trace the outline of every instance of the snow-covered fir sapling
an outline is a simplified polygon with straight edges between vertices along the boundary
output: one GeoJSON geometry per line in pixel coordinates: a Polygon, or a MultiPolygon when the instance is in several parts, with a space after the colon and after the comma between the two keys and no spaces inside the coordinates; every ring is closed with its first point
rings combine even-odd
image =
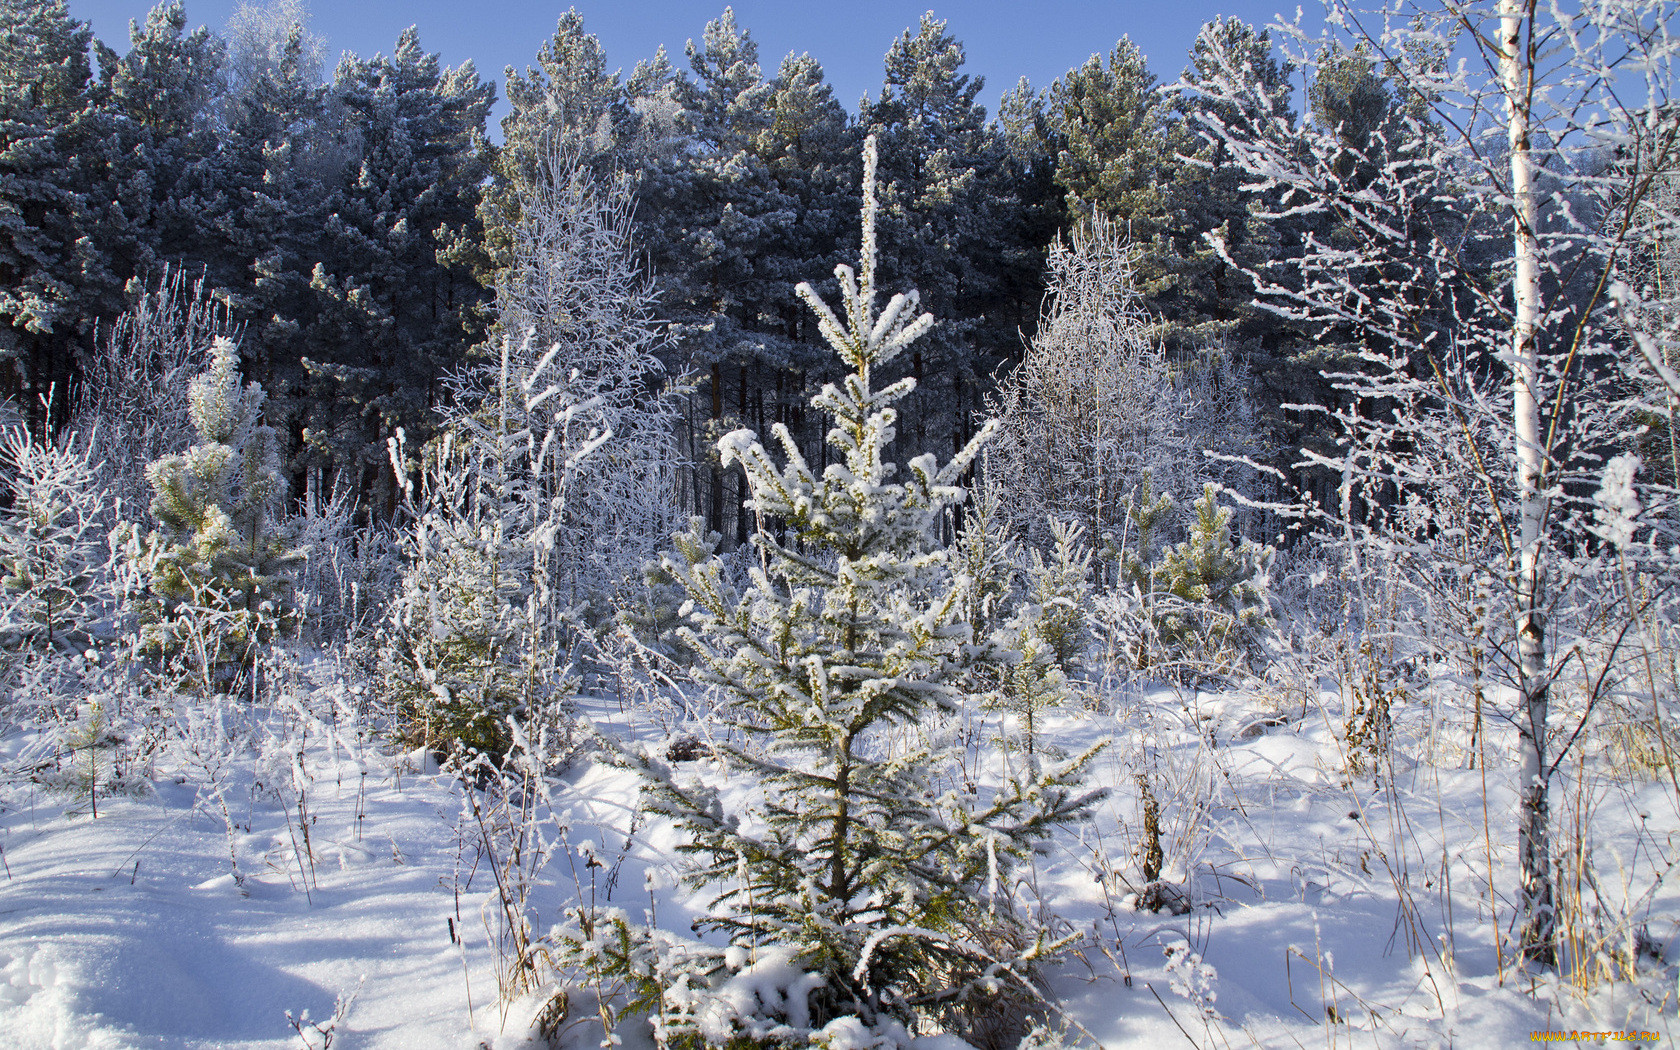
{"type": "Polygon", "coordinates": [[[97,583],[108,556],[106,529],[99,520],[107,492],[96,483],[95,469],[77,435],[69,435],[55,445],[35,440],[22,427],[9,430],[0,439],[0,459],[10,464],[11,505],[0,512],[0,560],[6,598],[4,631],[17,633],[50,651],[73,642],[102,603],[97,583]]]}
{"type": "Polygon", "coordinates": [[[176,671],[205,683],[225,686],[254,668],[259,648],[288,620],[292,572],[299,557],[282,516],[287,490],[276,431],[260,421],[266,396],[260,384],[241,382],[237,345],[223,337],[214,342],[210,369],[192,381],[188,398],[190,415],[201,442],[185,452],[154,461],[145,472],[155,494],[150,510],[158,526],[129,546],[144,591],[140,604],[142,635],[148,649],[176,671]]]}
{"type": "Polygon", "coordinates": [[[1054,650],[1034,629],[1031,614],[1037,607],[1030,607],[1006,629],[1020,655],[1019,661],[1005,669],[995,693],[995,705],[1017,716],[1012,733],[1007,723],[1004,729],[1004,742],[1018,746],[1034,762],[1042,749],[1039,739],[1042,719],[1046,712],[1063,706],[1068,699],[1069,687],[1066,677],[1054,659],[1054,650]]]}
{"type": "Polygon", "coordinates": [[[505,754],[512,741],[509,720],[550,722],[550,702],[565,677],[565,654],[573,632],[572,608],[556,587],[554,538],[564,523],[577,468],[612,435],[591,425],[596,399],[576,401],[552,378],[559,346],[533,363],[504,339],[500,370],[492,391],[470,412],[462,412],[424,453],[419,490],[410,482],[400,433],[390,448],[412,526],[406,542],[408,563],[392,607],[380,657],[381,692],[405,741],[446,755],[457,745],[495,758],[505,754]]]}
{"type": "Polygon", "coordinates": [[[1001,629],[996,640],[1021,658],[1003,672],[997,694],[1001,706],[1018,714],[1020,743],[1029,756],[1036,757],[1041,749],[1038,739],[1042,712],[1063,706],[1073,695],[1069,675],[1078,673],[1089,637],[1084,611],[1089,592],[1091,553],[1084,545],[1082,527],[1050,522],[1055,548],[1048,560],[1039,550],[1032,550],[1026,573],[1029,583],[1028,599],[1001,629]]]}
{"type": "Polygon", "coordinates": [[[964,615],[977,637],[984,637],[1005,619],[1019,573],[1018,552],[1002,504],[1001,485],[991,480],[983,455],[982,467],[975,475],[956,542],[957,569],[971,581],[965,595],[964,615]]]}
{"type": "Polygon", "coordinates": [[[1158,662],[1176,666],[1183,675],[1224,674],[1250,658],[1270,617],[1265,590],[1271,551],[1249,540],[1235,540],[1231,533],[1231,509],[1218,505],[1217,486],[1209,483],[1196,503],[1188,538],[1161,551],[1158,559],[1144,560],[1147,539],[1155,526],[1155,517],[1170,507],[1149,499],[1147,488],[1141,491],[1132,511],[1141,539],[1137,554],[1128,554],[1122,562],[1122,580],[1142,597],[1147,630],[1153,653],[1140,652],[1139,667],[1158,662]]]}
{"type": "Polygon", "coordinates": [[[753,539],[761,563],[738,594],[696,525],[664,563],[688,593],[691,624],[682,635],[698,655],[698,678],[726,690],[742,745],[716,748],[729,778],[760,783],[764,800],[746,814],[726,815],[716,791],[678,776],[651,752],[636,757],[654,805],[684,828],[692,883],[718,892],[702,925],[728,935],[731,949],[693,954],[665,993],[704,999],[685,1037],[720,1046],[743,1039],[798,1043],[868,1030],[878,1039],[933,1024],[961,1032],[969,1021],[1031,998],[1032,967],[1063,946],[1011,903],[1009,872],[1058,823],[1079,818],[1097,796],[1075,790],[1089,755],[1025,770],[990,791],[938,791],[940,760],[895,729],[957,708],[966,669],[996,655],[962,617],[971,581],[933,537],[942,514],[964,496],[956,484],[995,429],[989,425],[942,469],[931,454],[916,457],[902,481],[882,457],[894,434],[894,407],[916,384],[907,378],[876,388],[876,373],[933,326],[913,291],[876,304],[876,142],[865,147],[860,265],[835,268],[844,302],[837,314],[804,283],[798,288],[849,374],[814,397],[811,405],[834,420],[827,437],[837,459],[818,475],[782,425],[774,429],[787,461],[781,468],[750,431],[735,431],[719,441],[723,461],[744,467],[758,521],[783,523],[785,535],[762,523],[753,539]],[[753,981],[775,983],[776,995],[736,995],[753,981]]]}

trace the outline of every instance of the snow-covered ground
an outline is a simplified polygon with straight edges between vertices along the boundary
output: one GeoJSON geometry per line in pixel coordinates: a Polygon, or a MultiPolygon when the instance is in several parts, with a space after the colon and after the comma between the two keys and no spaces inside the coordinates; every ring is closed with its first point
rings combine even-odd
{"type": "MultiPolygon", "coordinates": [[[[1680,891],[1659,879],[1680,851],[1680,809],[1671,783],[1597,760],[1561,774],[1554,802],[1562,852],[1585,830],[1598,888],[1583,891],[1609,941],[1596,956],[1619,977],[1589,988],[1513,966],[1509,924],[1515,893],[1514,739],[1498,726],[1474,749],[1466,726],[1420,702],[1398,708],[1393,769],[1349,777],[1336,694],[1294,698],[1153,688],[1114,695],[1109,711],[1062,711],[1045,720],[1043,740],[1070,753],[1101,737],[1113,741],[1091,769],[1091,782],[1112,790],[1091,821],[1065,829],[1015,886],[1016,899],[1085,934],[1084,944],[1049,975],[1073,1039],[1086,1035],[1107,1047],[1295,1045],[1490,1046],[1529,1044],[1532,1031],[1610,1030],[1672,1035],[1677,999],[1675,958],[1626,952],[1635,929],[1660,947],[1680,936],[1680,891]],[[1137,911],[1140,770],[1161,804],[1166,879],[1188,891],[1189,913],[1137,911]]],[[[95,820],[84,797],[13,776],[0,799],[0,1047],[324,1047],[411,1048],[525,1045],[540,994],[498,1002],[495,883],[458,781],[331,723],[352,707],[324,662],[315,688],[291,709],[247,712],[250,732],[216,777],[178,747],[163,754],[140,793],[101,798],[95,820]]],[[[529,905],[539,935],[568,908],[612,906],[685,933],[708,897],[676,885],[676,830],[638,810],[636,774],[580,756],[553,783],[554,814],[540,822],[551,853],[529,905]]],[[[953,774],[989,779],[1021,754],[992,745],[1017,729],[992,712],[921,728],[951,754],[953,774]]],[[[620,739],[664,749],[675,732],[705,732],[608,700],[582,700],[579,714],[620,739]]],[[[0,741],[0,760],[14,770],[38,741],[26,731],[0,741]]],[[[580,1008],[566,1041],[586,1046],[599,1037],[580,1008]]],[[[740,805],[750,788],[723,784],[725,803],[740,805]]],[[[703,778],[711,766],[703,757],[678,767],[703,778]]],[[[1563,870],[1560,885],[1580,885],[1578,868],[1563,870]]]]}

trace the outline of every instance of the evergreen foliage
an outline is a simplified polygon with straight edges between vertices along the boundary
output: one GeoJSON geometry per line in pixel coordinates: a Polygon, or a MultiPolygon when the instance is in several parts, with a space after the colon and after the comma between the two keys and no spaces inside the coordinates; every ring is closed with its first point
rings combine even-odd
{"type": "Polygon", "coordinates": [[[1175,113],[1171,97],[1160,87],[1137,46],[1123,37],[1104,61],[1096,55],[1051,85],[1047,113],[1059,147],[1054,179],[1065,193],[1068,214],[1080,225],[1101,217],[1123,233],[1134,254],[1134,286],[1158,330],[1155,338],[1174,354],[1193,353],[1222,335],[1224,326],[1210,320],[1193,257],[1201,247],[1194,211],[1199,205],[1198,169],[1189,160],[1201,147],[1192,128],[1175,113]]]}
{"type": "Polygon", "coordinates": [[[1083,529],[1053,521],[1054,551],[1048,558],[1035,549],[1030,552],[1030,562],[1025,571],[1029,586],[1024,602],[997,635],[998,647],[1020,654],[1018,660],[1003,671],[996,693],[1000,706],[1019,715],[1020,744],[1033,761],[1042,754],[1057,755],[1039,743],[1041,713],[1065,705],[1073,696],[1072,680],[1082,669],[1085,652],[1091,638],[1086,621],[1092,553],[1083,543],[1083,529]]]}
{"type": "Polygon", "coordinates": [[[510,115],[502,121],[503,143],[496,157],[498,183],[515,193],[527,190],[540,178],[540,167],[552,151],[590,159],[613,156],[626,115],[618,75],[607,70],[605,51],[597,38],[585,30],[583,16],[573,7],[560,16],[553,35],[538,51],[535,65],[520,73],[508,68],[505,81],[510,115]]]}
{"type": "Polygon", "coordinates": [[[961,448],[974,431],[974,419],[990,375],[1017,352],[1019,329],[1030,324],[1038,293],[1036,257],[1043,243],[1024,243],[1033,224],[1015,195],[1022,185],[1009,165],[1006,141],[987,121],[986,109],[978,101],[985,82],[961,71],[967,57],[962,43],[930,12],[893,42],[886,55],[881,95],[861,105],[858,123],[881,141],[885,159],[880,190],[882,228],[898,249],[882,264],[884,281],[915,281],[943,323],[908,351],[905,368],[925,392],[920,404],[910,407],[900,428],[900,452],[961,448]],[[1034,263],[1023,269],[1024,256],[1034,263]]]}
{"type": "Polygon", "coordinates": [[[443,381],[482,332],[482,293],[465,262],[449,252],[461,242],[482,240],[475,212],[484,171],[481,134],[495,89],[480,81],[472,64],[442,70],[437,56],[424,51],[413,28],[402,34],[390,58],[346,59],[337,70],[331,93],[346,136],[354,142],[335,192],[326,200],[327,221],[308,264],[308,295],[289,353],[297,356],[301,397],[291,416],[311,448],[313,464],[337,473],[353,489],[366,492],[384,472],[383,439],[400,426],[418,441],[429,434],[432,408],[443,398],[443,381]]]}
{"type": "Polygon", "coordinates": [[[154,8],[143,23],[130,22],[128,51],[120,56],[100,41],[92,45],[99,66],[94,95],[108,123],[113,147],[108,170],[110,186],[98,236],[118,278],[151,283],[172,262],[187,257],[202,265],[204,200],[194,193],[195,179],[217,162],[216,106],[226,69],[226,44],[202,27],[189,32],[182,4],[165,2],[154,8]]]}
{"type": "Polygon", "coordinates": [[[481,282],[490,290],[510,264],[514,233],[522,219],[520,203],[540,185],[551,156],[560,155],[573,158],[600,176],[610,178],[623,156],[620,148],[637,123],[617,74],[607,72],[605,51],[597,37],[586,31],[582,15],[573,7],[559,17],[553,36],[537,51],[536,64],[521,73],[509,66],[504,75],[510,112],[502,121],[502,144],[488,152],[488,180],[479,203],[479,219],[483,229],[483,243],[462,242],[460,252],[474,255],[481,282]]]}
{"type": "Polygon", "coordinates": [[[1245,272],[1292,248],[1287,242],[1300,234],[1286,219],[1262,219],[1258,213],[1276,194],[1246,185],[1221,137],[1203,130],[1215,125],[1248,135],[1273,116],[1292,121],[1293,66],[1275,52],[1269,33],[1232,18],[1216,18],[1200,28],[1172,106],[1172,118],[1183,122],[1192,140],[1177,145],[1181,162],[1170,177],[1177,216],[1171,232],[1176,280],[1174,293],[1160,304],[1180,328],[1192,327],[1203,340],[1220,339],[1233,349],[1259,382],[1279,385],[1272,403],[1306,400],[1299,387],[1288,389],[1285,384],[1303,382],[1302,377],[1289,375],[1282,362],[1305,342],[1275,315],[1253,307],[1253,285],[1245,272]],[[1211,97],[1203,90],[1217,73],[1211,55],[1215,48],[1241,64],[1255,91],[1241,104],[1211,97]],[[1240,263],[1232,266],[1208,242],[1215,236],[1240,263]]]}
{"type": "Polygon", "coordinates": [[[755,41],[728,9],[687,47],[689,70],[680,75],[648,67],[632,77],[632,90],[664,92],[679,105],[671,146],[645,155],[638,231],[659,275],[662,302],[673,322],[672,357],[700,380],[691,414],[694,508],[706,516],[711,529],[738,543],[746,541],[750,516],[741,510],[747,489],[704,449],[725,431],[752,421],[761,429],[776,421],[789,426],[808,451],[820,446],[820,436],[805,417],[807,390],[828,366],[818,338],[791,288],[802,274],[833,267],[855,176],[853,135],[817,63],[808,56],[789,56],[773,79],[765,77],[755,41]]]}
{"type": "Polygon", "coordinates": [[[681,538],[665,569],[687,589],[693,626],[683,634],[700,659],[700,677],[727,690],[735,724],[755,746],[720,750],[729,773],[763,783],[764,805],[746,818],[724,815],[711,790],[679,780],[652,758],[641,760],[656,806],[686,828],[694,882],[721,884],[709,923],[739,945],[775,946],[784,961],[810,974],[780,1021],[799,1020],[802,1037],[848,1016],[874,1027],[944,1016],[1023,993],[1032,962],[1056,948],[998,891],[1007,871],[1056,823],[1077,818],[1093,797],[1072,790],[1087,756],[1017,776],[990,798],[937,790],[939,763],[931,752],[886,731],[956,708],[965,669],[992,656],[961,617],[971,580],[953,571],[951,552],[933,543],[932,531],[944,509],[962,498],[955,483],[992,433],[989,426],[941,469],[932,455],[917,456],[902,482],[882,455],[894,436],[895,404],[916,385],[908,377],[876,390],[874,373],[925,334],[933,322],[912,291],[877,306],[875,141],[865,143],[863,239],[859,268],[838,267],[843,309],[833,312],[807,284],[799,289],[849,374],[812,400],[835,423],[828,437],[838,459],[819,474],[811,469],[784,427],[774,428],[788,461],[780,469],[749,431],[727,434],[719,449],[746,470],[760,522],[783,522],[786,534],[762,524],[753,541],[762,562],[743,593],[727,585],[722,564],[697,530],[681,538]]]}
{"type": "Polygon", "coordinates": [[[329,227],[328,198],[349,157],[335,137],[331,98],[314,65],[304,27],[294,21],[276,45],[277,60],[255,71],[227,112],[227,126],[214,162],[199,173],[193,190],[199,199],[199,219],[209,283],[222,289],[247,327],[242,347],[258,380],[274,399],[273,414],[281,420],[291,414],[304,377],[298,343],[305,324],[314,320],[315,294],[310,288],[316,263],[325,257],[322,240],[329,227]]]}
{"type": "Polygon", "coordinates": [[[504,341],[495,384],[472,412],[455,413],[441,436],[422,452],[417,495],[401,431],[391,444],[392,465],[401,481],[410,525],[405,538],[406,567],[391,607],[380,659],[381,691],[404,741],[447,756],[458,747],[499,760],[512,744],[513,725],[549,724],[558,714],[553,702],[561,683],[574,613],[556,587],[556,536],[563,527],[578,467],[611,436],[587,424],[596,402],[572,400],[553,380],[559,345],[534,362],[504,341]]]}
{"type": "Polygon", "coordinates": [[[1035,550],[1031,553],[1029,598],[1038,611],[1034,617],[1033,633],[1042,640],[1057,667],[1068,672],[1079,671],[1089,638],[1084,612],[1090,592],[1089,579],[1092,553],[1085,545],[1083,531],[1078,525],[1053,523],[1054,549],[1048,557],[1035,550]]]}
{"type": "MultiPolygon", "coordinates": [[[[0,158],[0,361],[11,361],[9,383],[19,380],[41,392],[69,379],[77,345],[91,328],[92,306],[110,306],[121,285],[111,277],[110,262],[91,237],[97,225],[110,143],[100,132],[102,120],[91,94],[90,28],[70,16],[64,0],[5,0],[0,10],[0,158]]],[[[35,396],[18,399],[33,409],[38,404],[35,396]]]]}
{"type": "Polygon", "coordinates": [[[292,548],[284,514],[287,484],[280,467],[278,434],[260,421],[266,397],[261,385],[242,383],[236,345],[222,337],[212,345],[210,369],[192,381],[188,399],[190,417],[200,441],[189,450],[152,462],[146,473],[155,493],[150,510],[157,525],[133,546],[144,592],[141,609],[146,646],[169,661],[180,657],[199,610],[217,614],[221,625],[205,650],[188,656],[204,662],[199,670],[225,682],[230,674],[253,665],[257,645],[265,642],[290,614],[290,573],[300,554],[292,548]]]}
{"type": "Polygon", "coordinates": [[[1079,218],[1098,213],[1118,224],[1133,244],[1150,253],[1152,263],[1138,284],[1145,296],[1157,296],[1167,248],[1157,243],[1168,217],[1170,185],[1165,177],[1172,155],[1167,108],[1144,56],[1132,41],[1122,37],[1105,61],[1096,55],[1055,82],[1049,92],[1049,115],[1062,143],[1055,176],[1067,195],[1069,211],[1079,218]]]}
{"type": "MultiPolygon", "coordinates": [[[[1231,534],[1232,509],[1218,505],[1217,487],[1210,482],[1194,505],[1195,514],[1187,539],[1162,550],[1158,558],[1149,559],[1130,552],[1124,557],[1121,582],[1141,598],[1149,633],[1139,652],[1139,666],[1164,664],[1192,677],[1222,673],[1255,657],[1261,631],[1270,618],[1266,590],[1270,552],[1249,540],[1236,541],[1231,534]]],[[[1159,515],[1172,504],[1151,499],[1145,486],[1133,511],[1142,550],[1148,551],[1148,538],[1159,515]]]]}

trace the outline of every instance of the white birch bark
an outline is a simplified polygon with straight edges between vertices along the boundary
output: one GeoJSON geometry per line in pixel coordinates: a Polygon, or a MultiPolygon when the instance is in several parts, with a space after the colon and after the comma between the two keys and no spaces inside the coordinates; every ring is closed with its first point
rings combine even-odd
{"type": "Polygon", "coordinates": [[[1548,700],[1545,648],[1545,464],[1537,390],[1541,381],[1536,342],[1540,305],[1540,264],[1532,170],[1530,122],[1534,64],[1532,27],[1535,0],[1500,0],[1500,73],[1507,109],[1513,231],[1513,323],[1511,335],[1512,414],[1519,503],[1519,554],[1515,598],[1518,635],[1518,676],[1522,705],[1517,720],[1521,753],[1519,841],[1521,951],[1527,960],[1547,964],[1554,960],[1553,891],[1549,863],[1548,772],[1545,753],[1548,700]]]}

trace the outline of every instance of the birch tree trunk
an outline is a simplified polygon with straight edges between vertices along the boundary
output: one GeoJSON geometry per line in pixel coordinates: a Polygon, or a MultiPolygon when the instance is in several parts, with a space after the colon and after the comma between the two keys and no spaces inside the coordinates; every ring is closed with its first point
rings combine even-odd
{"type": "Polygon", "coordinates": [[[1500,72],[1507,105],[1513,223],[1513,324],[1510,361],[1520,525],[1514,612],[1518,633],[1518,682],[1522,695],[1518,720],[1521,763],[1519,836],[1521,952],[1527,961],[1547,965],[1554,963],[1554,896],[1549,861],[1549,815],[1546,729],[1549,699],[1545,654],[1545,459],[1537,394],[1540,380],[1537,343],[1540,260],[1535,225],[1530,123],[1534,82],[1533,21],[1535,0],[1500,0],[1500,72]]]}

